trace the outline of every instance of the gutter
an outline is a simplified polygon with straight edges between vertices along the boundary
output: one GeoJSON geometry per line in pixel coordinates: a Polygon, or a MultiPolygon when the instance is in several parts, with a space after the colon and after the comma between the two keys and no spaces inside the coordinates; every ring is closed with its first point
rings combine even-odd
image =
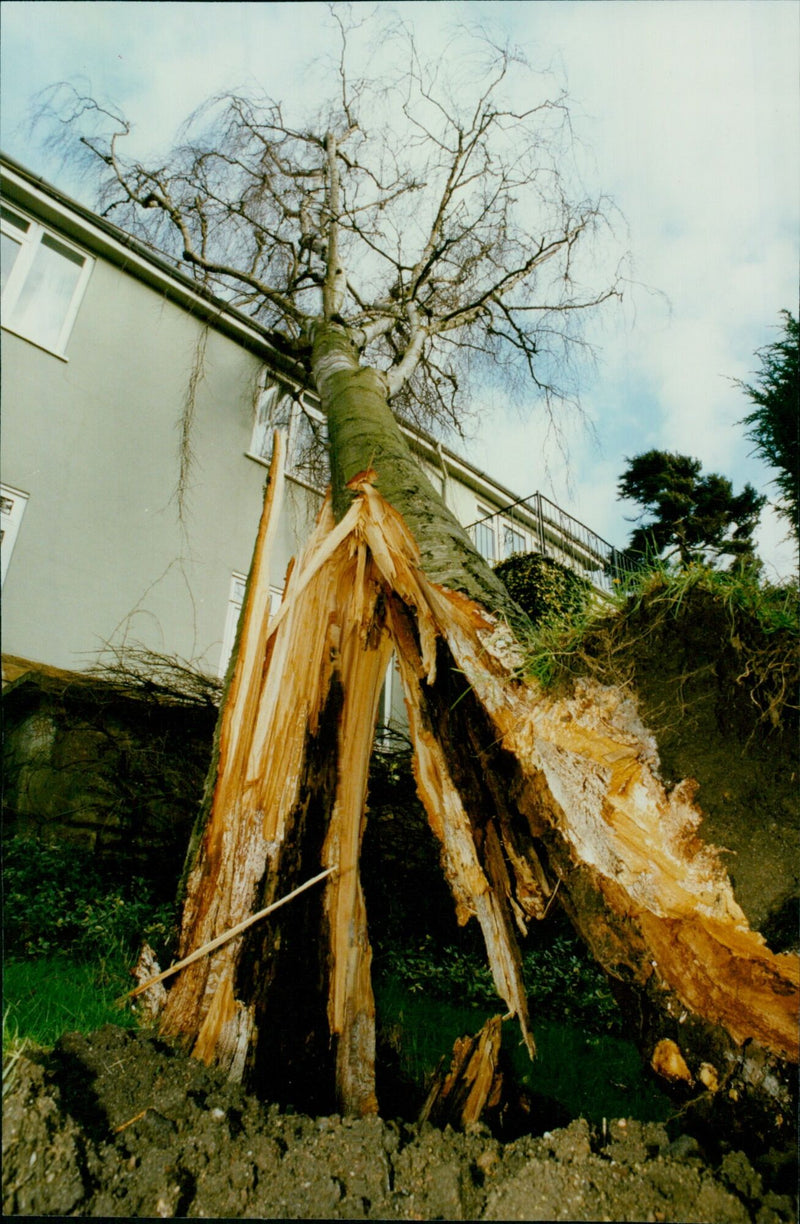
{"type": "MultiPolygon", "coordinates": [[[[26,210],[169,299],[259,356],[297,390],[309,392],[313,402],[317,399],[301,364],[277,348],[266,329],[181,271],[162,255],[36,175],[10,156],[0,153],[0,180],[3,198],[26,210]]],[[[500,509],[519,498],[517,493],[506,488],[422,430],[399,421],[401,430],[417,454],[441,468],[446,486],[449,477],[453,476],[500,509]]]]}
{"type": "Polygon", "coordinates": [[[0,153],[0,177],[3,198],[32,213],[44,222],[53,225],[66,235],[163,295],[266,360],[300,389],[305,385],[303,370],[299,363],[276,348],[267,330],[252,319],[235,309],[204,286],[174,267],[166,258],[126,232],[71,198],[6,155],[0,153]]]}

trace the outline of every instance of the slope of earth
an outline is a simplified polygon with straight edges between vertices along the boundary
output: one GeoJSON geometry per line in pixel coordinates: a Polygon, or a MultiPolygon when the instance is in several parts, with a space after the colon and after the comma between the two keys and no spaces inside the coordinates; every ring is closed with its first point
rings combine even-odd
{"type": "Polygon", "coordinates": [[[6,1214],[55,1216],[273,1218],[713,1221],[717,1224],[781,1224],[794,1218],[791,1198],[763,1187],[762,1179],[741,1152],[729,1152],[713,1170],[693,1140],[683,1135],[671,1143],[663,1125],[613,1120],[604,1134],[593,1133],[583,1119],[564,1129],[501,1144],[480,1124],[463,1134],[369,1118],[357,1120],[328,1117],[313,1119],[265,1106],[196,1061],[182,1057],[146,1035],[107,1026],[89,1036],[65,1034],[50,1056],[17,1059],[5,1097],[3,1206],[6,1214]]]}
{"type": "Polygon", "coordinates": [[[696,799],[704,815],[700,836],[719,847],[738,901],[753,928],[761,932],[774,952],[797,951],[800,862],[798,855],[798,686],[800,682],[800,655],[796,631],[788,625],[768,629],[753,611],[725,598],[725,588],[700,581],[678,594],[656,581],[650,591],[627,611],[600,624],[585,644],[590,670],[602,681],[628,684],[636,694],[644,722],[656,734],[662,774],[667,785],[692,777],[698,784],[696,799]]]}

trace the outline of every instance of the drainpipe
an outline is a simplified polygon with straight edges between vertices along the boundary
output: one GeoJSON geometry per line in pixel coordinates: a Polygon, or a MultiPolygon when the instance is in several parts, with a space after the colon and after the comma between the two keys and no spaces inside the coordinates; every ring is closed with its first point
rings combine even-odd
{"type": "Polygon", "coordinates": [[[442,499],[445,505],[449,508],[448,500],[449,478],[441,442],[437,440],[436,445],[436,450],[439,457],[442,473],[442,499]]]}

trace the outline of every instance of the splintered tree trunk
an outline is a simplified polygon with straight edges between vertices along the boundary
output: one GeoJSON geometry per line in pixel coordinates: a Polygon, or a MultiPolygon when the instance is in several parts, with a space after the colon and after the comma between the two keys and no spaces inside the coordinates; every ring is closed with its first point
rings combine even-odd
{"type": "MultiPolygon", "coordinates": [[[[790,1123],[787,1062],[797,1061],[798,958],[774,954],[748,925],[715,849],[703,842],[689,784],[664,791],[655,746],[628,696],[590,681],[580,682],[570,698],[554,699],[520,678],[520,658],[512,628],[524,619],[416,467],[387,407],[380,374],[361,368],[342,330],[330,325],[317,331],[315,370],[331,438],[338,520],[327,501],[314,534],[291,572],[280,611],[268,628],[258,548],[252,571],[236,670],[221,722],[217,782],[188,877],[181,950],[184,954],[330,865],[338,869],[315,890],[181,974],[167,1002],[161,1031],[183,1039],[199,1057],[228,1066],[233,1075],[251,1069],[264,1092],[306,1107],[331,1103],[350,1114],[374,1111],[374,1009],[369,978],[370,950],[358,866],[366,793],[366,772],[381,681],[392,649],[399,659],[420,788],[461,922],[479,921],[497,991],[533,1056],[535,1045],[522,979],[517,934],[543,915],[556,892],[602,967],[635,998],[641,1042],[656,1071],[684,1088],[733,1105],[745,1094],[790,1123]]],[[[268,543],[269,512],[259,538],[268,543]]]]}
{"type": "Polygon", "coordinates": [[[299,884],[301,874],[335,866],[321,901],[309,897],[263,925],[267,929],[242,935],[183,970],[168,998],[161,1022],[162,1035],[180,1039],[199,1058],[222,1065],[237,1079],[260,1053],[274,1080],[304,1079],[309,1070],[319,1078],[306,1093],[324,1105],[338,1100],[355,1113],[374,1112],[374,1015],[365,909],[358,870],[369,763],[378,703],[392,648],[375,609],[382,592],[365,545],[353,537],[354,512],[337,527],[326,504],[314,539],[290,575],[281,610],[268,628],[268,542],[276,520],[282,477],[278,440],[248,587],[236,663],[220,724],[218,761],[209,812],[196,845],[186,887],[179,952],[183,958],[299,884]],[[324,1051],[334,1040],[333,1081],[326,1084],[324,1051]]]}

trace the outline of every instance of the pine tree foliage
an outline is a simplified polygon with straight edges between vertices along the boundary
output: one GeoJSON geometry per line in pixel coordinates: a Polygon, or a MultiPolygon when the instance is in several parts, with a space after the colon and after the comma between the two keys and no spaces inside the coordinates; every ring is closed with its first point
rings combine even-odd
{"type": "Polygon", "coordinates": [[[755,445],[755,453],[778,472],[773,481],[779,490],[778,512],[789,521],[796,540],[800,543],[800,320],[785,310],[781,312],[784,334],[777,340],[757,351],[761,364],[755,384],[737,383],[756,407],[741,421],[748,426],[746,435],[755,445]]]}
{"type": "Polygon", "coordinates": [[[734,494],[731,480],[717,473],[702,474],[702,461],[677,453],[653,449],[626,460],[628,465],[618,483],[618,496],[638,503],[641,508],[639,525],[633,531],[628,546],[631,553],[650,558],[678,556],[682,568],[696,561],[716,562],[725,556],[740,560],[754,555],[752,535],[766,499],[747,483],[740,494],[734,494]]]}

